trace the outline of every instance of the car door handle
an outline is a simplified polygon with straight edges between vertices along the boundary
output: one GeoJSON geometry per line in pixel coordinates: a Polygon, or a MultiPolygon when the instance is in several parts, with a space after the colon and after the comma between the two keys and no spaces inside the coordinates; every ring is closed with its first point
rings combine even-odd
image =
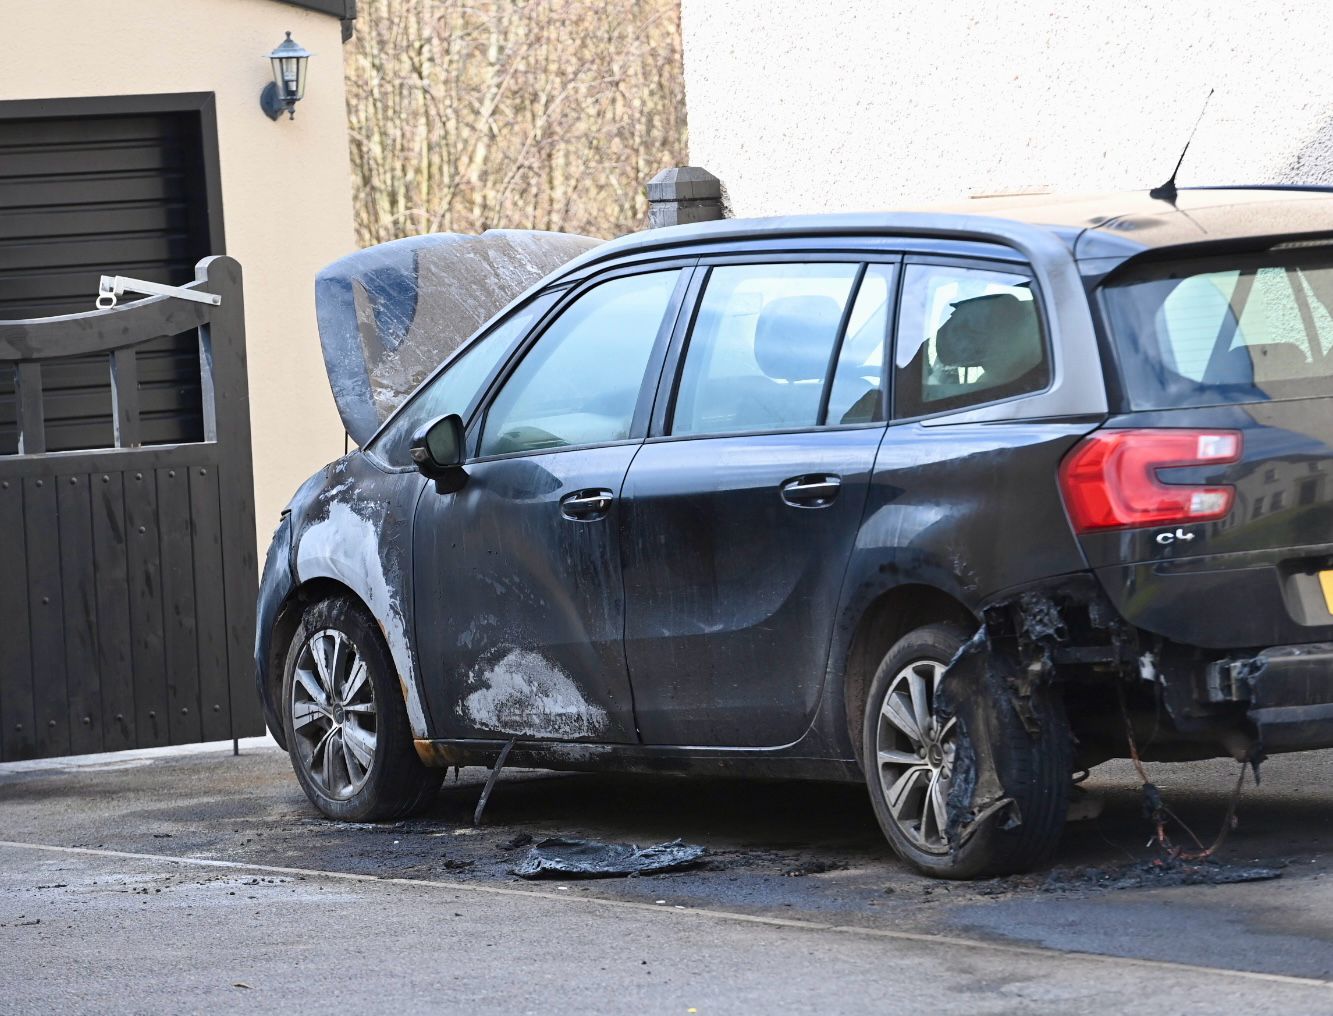
{"type": "Polygon", "coordinates": [[[613,492],[605,489],[584,489],[568,494],[560,500],[561,513],[565,518],[578,521],[590,521],[605,517],[614,500],[613,492]]]}
{"type": "Polygon", "coordinates": [[[781,484],[781,497],[787,503],[795,507],[810,508],[825,507],[832,503],[839,491],[841,482],[839,477],[832,475],[798,477],[781,484]]]}

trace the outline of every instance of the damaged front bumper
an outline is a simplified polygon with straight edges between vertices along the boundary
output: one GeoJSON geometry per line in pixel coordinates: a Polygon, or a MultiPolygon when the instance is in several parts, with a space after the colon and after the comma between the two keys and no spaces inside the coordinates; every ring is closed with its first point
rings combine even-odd
{"type": "Polygon", "coordinates": [[[265,723],[279,745],[285,747],[285,736],[274,687],[275,665],[273,658],[274,639],[281,608],[291,593],[294,583],[291,567],[291,534],[290,513],[284,512],[274,533],[264,566],[257,599],[254,659],[257,690],[262,707],[265,723]]]}
{"type": "Polygon", "coordinates": [[[1333,746],[1333,643],[1308,644],[1267,648],[1251,656],[1225,659],[1208,664],[1205,674],[1206,695],[1210,702],[1243,704],[1248,718],[1256,727],[1265,751],[1295,751],[1333,746]]]}

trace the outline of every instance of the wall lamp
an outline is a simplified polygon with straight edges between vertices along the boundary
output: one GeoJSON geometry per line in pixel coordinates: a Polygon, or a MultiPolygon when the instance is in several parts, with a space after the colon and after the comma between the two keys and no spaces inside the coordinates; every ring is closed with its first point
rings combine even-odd
{"type": "Polygon", "coordinates": [[[293,119],[296,104],[303,98],[306,87],[308,60],[311,54],[292,39],[291,33],[287,31],[285,40],[268,55],[272,66],[273,80],[263,89],[260,99],[262,109],[269,118],[276,121],[284,111],[293,119]]]}

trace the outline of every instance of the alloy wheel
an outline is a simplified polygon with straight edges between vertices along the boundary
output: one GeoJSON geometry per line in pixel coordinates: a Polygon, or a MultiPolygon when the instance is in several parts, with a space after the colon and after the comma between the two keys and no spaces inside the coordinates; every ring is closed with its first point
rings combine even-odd
{"type": "Polygon", "coordinates": [[[367,665],[354,644],[342,631],[330,628],[315,632],[305,643],[297,658],[289,705],[298,758],[307,774],[320,790],[330,798],[345,799],[355,795],[365,783],[373,766],[377,741],[376,704],[367,665]]]}
{"type": "Polygon", "coordinates": [[[907,665],[895,676],[883,701],[877,726],[876,741],[878,778],[891,817],[906,838],[919,849],[940,854],[947,852],[947,803],[956,750],[956,730],[954,718],[938,726],[934,712],[936,693],[946,665],[932,660],[918,660],[907,665]]]}

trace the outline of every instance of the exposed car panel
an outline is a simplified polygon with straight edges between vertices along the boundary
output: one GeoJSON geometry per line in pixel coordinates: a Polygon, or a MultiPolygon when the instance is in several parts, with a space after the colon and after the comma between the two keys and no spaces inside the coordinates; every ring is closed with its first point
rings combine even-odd
{"type": "Polygon", "coordinates": [[[464,736],[510,735],[574,741],[637,742],[624,653],[624,601],[621,587],[620,500],[625,474],[644,434],[653,390],[691,273],[674,268],[619,276],[574,293],[515,361],[483,418],[474,425],[474,441],[483,459],[468,466],[467,484],[455,494],[442,496],[428,490],[417,509],[415,558],[420,574],[417,603],[424,682],[444,731],[464,736]]]}
{"type": "Polygon", "coordinates": [[[316,307],[326,369],[346,431],[358,445],[364,445],[389,415],[441,361],[494,314],[539,279],[602,241],[570,234],[516,230],[490,230],[479,236],[446,233],[406,238],[358,251],[325,267],[316,277],[316,307]]]}

